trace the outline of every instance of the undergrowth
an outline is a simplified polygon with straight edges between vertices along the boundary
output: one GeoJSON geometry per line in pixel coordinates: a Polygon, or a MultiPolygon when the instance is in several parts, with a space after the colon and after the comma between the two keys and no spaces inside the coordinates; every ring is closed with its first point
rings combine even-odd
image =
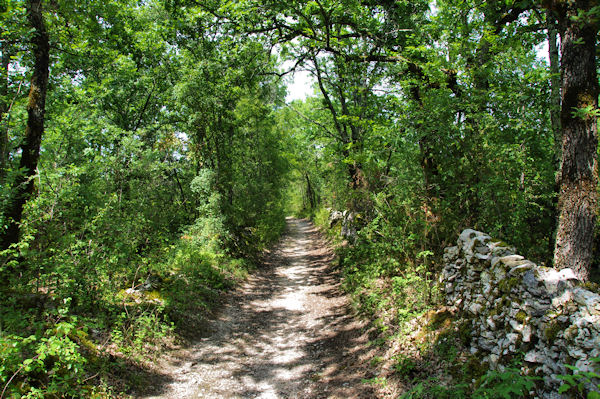
{"type": "MultiPolygon", "coordinates": [[[[534,385],[537,378],[522,374],[518,363],[502,371],[490,370],[466,349],[471,338],[469,324],[459,322],[443,304],[441,290],[437,283],[436,267],[441,261],[441,256],[434,251],[423,248],[419,240],[424,240],[420,222],[391,224],[376,217],[361,227],[353,244],[338,245],[337,251],[343,276],[343,287],[352,297],[355,308],[365,317],[371,320],[370,342],[380,348],[378,354],[371,360],[370,365],[375,376],[366,382],[385,390],[393,390],[390,385],[395,384],[403,399],[428,398],[526,398],[534,385]]],[[[315,213],[314,221],[331,235],[339,235],[339,226],[330,227],[326,210],[320,210],[315,213]]]]}
{"type": "MultiPolygon", "coordinates": [[[[143,389],[153,372],[148,366],[164,349],[183,337],[194,335],[218,303],[223,293],[242,281],[253,266],[250,255],[235,257],[225,249],[226,232],[222,229],[220,236],[211,231],[209,235],[197,224],[190,228],[173,244],[140,261],[137,268],[118,275],[104,276],[93,273],[73,277],[38,274],[35,279],[12,279],[9,289],[0,294],[0,398],[91,398],[128,397],[127,393],[132,389],[143,389]],[[87,287],[91,295],[82,295],[82,287],[87,287]]],[[[280,233],[282,224],[278,222],[277,227],[249,232],[246,239],[261,247],[280,233]]],[[[67,273],[76,272],[77,267],[63,267],[67,273]]]]}

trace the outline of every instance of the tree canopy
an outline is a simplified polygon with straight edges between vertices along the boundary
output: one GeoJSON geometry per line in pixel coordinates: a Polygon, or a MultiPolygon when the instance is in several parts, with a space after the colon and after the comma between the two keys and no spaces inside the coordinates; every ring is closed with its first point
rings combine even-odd
{"type": "Polygon", "coordinates": [[[516,246],[525,256],[558,268],[572,267],[582,280],[598,280],[597,186],[598,68],[598,35],[600,7],[596,1],[521,1],[287,0],[105,0],[0,0],[0,293],[0,347],[14,352],[0,368],[0,386],[13,397],[42,391],[69,396],[96,368],[101,379],[102,364],[83,365],[86,337],[76,335],[82,326],[101,325],[124,347],[134,348],[133,326],[141,316],[181,329],[184,309],[207,309],[216,292],[237,282],[282,230],[286,213],[313,217],[324,223],[331,210],[350,212],[355,231],[340,263],[357,266],[344,271],[350,285],[364,283],[366,276],[405,276],[409,271],[422,278],[429,294],[441,252],[464,227],[479,229],[516,246]],[[311,73],[315,96],[286,103],[286,80],[299,70],[311,73]],[[151,281],[161,281],[160,306],[135,305],[128,311],[126,293],[151,281]],[[57,361],[27,360],[48,346],[50,337],[56,338],[57,361]],[[201,294],[191,304],[185,296],[194,290],[201,294]],[[57,322],[68,332],[57,333],[57,322]]]}

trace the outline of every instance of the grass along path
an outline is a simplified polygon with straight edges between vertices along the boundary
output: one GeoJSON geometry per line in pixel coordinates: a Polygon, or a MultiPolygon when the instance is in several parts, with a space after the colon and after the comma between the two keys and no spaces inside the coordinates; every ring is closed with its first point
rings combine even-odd
{"type": "Polygon", "coordinates": [[[149,399],[170,398],[373,398],[375,394],[370,386],[361,381],[367,377],[365,370],[356,365],[368,363],[367,339],[363,332],[363,325],[349,315],[349,299],[340,291],[340,278],[332,268],[333,254],[312,224],[305,220],[288,218],[286,233],[277,247],[267,254],[263,265],[235,292],[226,299],[227,303],[208,327],[202,326],[202,332],[194,344],[167,355],[156,366],[162,375],[155,386],[148,386],[148,394],[141,394],[136,397],[149,399]]]}

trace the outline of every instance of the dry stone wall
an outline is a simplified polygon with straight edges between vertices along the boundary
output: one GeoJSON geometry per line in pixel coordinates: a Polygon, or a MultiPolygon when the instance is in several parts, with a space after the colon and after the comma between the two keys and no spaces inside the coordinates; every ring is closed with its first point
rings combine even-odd
{"type": "Polygon", "coordinates": [[[564,364],[573,365],[584,371],[594,371],[595,363],[590,359],[600,357],[600,296],[583,288],[571,269],[558,270],[539,266],[515,253],[513,249],[481,232],[467,229],[460,234],[457,245],[445,249],[443,279],[447,304],[456,308],[471,324],[471,352],[478,355],[493,369],[501,369],[517,357],[522,357],[524,366],[543,378],[538,394],[545,398],[561,398],[557,392],[561,382],[555,376],[569,373],[564,364]]]}

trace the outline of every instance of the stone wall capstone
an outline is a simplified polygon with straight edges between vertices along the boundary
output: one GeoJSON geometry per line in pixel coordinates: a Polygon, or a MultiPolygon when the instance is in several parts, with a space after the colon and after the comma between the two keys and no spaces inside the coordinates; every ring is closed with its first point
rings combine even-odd
{"type": "Polygon", "coordinates": [[[515,253],[514,249],[482,232],[468,229],[461,232],[456,246],[446,248],[444,252],[444,268],[442,276],[447,304],[456,308],[471,325],[471,336],[470,351],[477,355],[493,369],[502,369],[518,356],[522,356],[523,366],[543,378],[543,383],[539,384],[537,394],[545,398],[561,398],[557,389],[562,383],[556,376],[569,373],[564,364],[572,365],[583,371],[595,371],[596,364],[591,359],[600,357],[600,295],[583,288],[571,269],[560,270],[539,266],[515,253]]]}

